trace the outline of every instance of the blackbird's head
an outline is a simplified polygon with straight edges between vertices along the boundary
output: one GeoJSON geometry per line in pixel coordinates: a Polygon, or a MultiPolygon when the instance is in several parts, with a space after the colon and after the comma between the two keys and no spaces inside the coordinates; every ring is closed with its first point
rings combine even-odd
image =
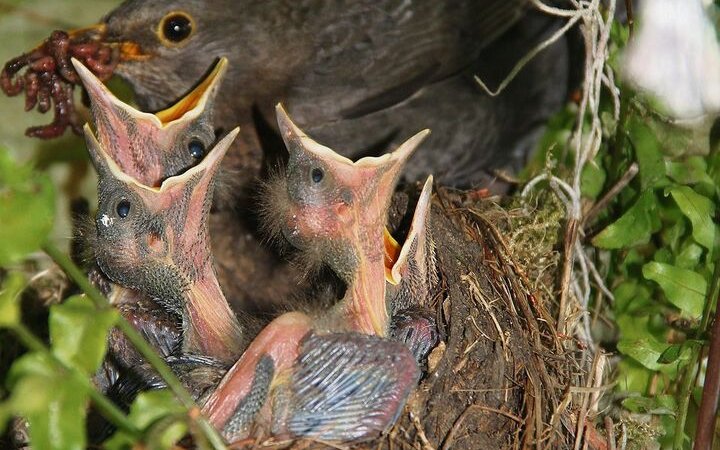
{"type": "Polygon", "coordinates": [[[231,30],[238,19],[231,17],[231,11],[223,1],[212,2],[193,0],[128,0],[107,15],[98,26],[101,30],[102,41],[119,45],[121,57],[116,73],[131,83],[144,110],[159,110],[186,92],[203,77],[216,59],[227,55],[227,44],[233,34],[231,30]]]}
{"type": "Polygon", "coordinates": [[[319,144],[310,138],[291,121],[282,106],[278,104],[277,113],[279,128],[288,149],[289,157],[284,176],[271,183],[268,192],[265,218],[271,232],[279,233],[293,246],[328,265],[342,278],[347,279],[366,258],[382,261],[384,253],[383,238],[389,204],[402,168],[409,157],[430,131],[424,130],[409,139],[393,152],[379,157],[367,157],[354,162],[319,144]]]}
{"type": "Polygon", "coordinates": [[[213,125],[213,104],[227,66],[227,59],[221,58],[214,69],[197,87],[168,109],[153,114],[141,112],[116,98],[90,70],[74,59],[73,63],[91,101],[91,110],[98,140],[101,147],[106,150],[120,169],[143,185],[157,187],[167,178],[181,173],[202,160],[215,140],[215,131],[213,125]]]}
{"type": "Polygon", "coordinates": [[[212,273],[212,259],[207,229],[214,179],[222,158],[238,132],[237,128],[219,141],[204,160],[180,175],[168,178],[158,187],[146,185],[124,172],[111,155],[100,143],[86,124],[84,131],[91,157],[98,173],[98,209],[96,219],[95,257],[100,268],[111,280],[122,286],[139,291],[163,303],[176,312],[181,313],[183,295],[192,285],[212,273]]]}

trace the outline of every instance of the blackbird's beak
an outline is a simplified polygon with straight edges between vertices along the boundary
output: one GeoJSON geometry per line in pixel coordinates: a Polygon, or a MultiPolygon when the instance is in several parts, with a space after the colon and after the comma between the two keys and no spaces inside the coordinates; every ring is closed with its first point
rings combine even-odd
{"type": "Polygon", "coordinates": [[[188,133],[197,133],[197,128],[201,125],[211,130],[211,118],[214,100],[227,67],[227,59],[221,58],[209,75],[196,87],[174,105],[167,109],[154,114],[140,111],[116,98],[95,75],[75,58],[72,62],[90,98],[92,114],[100,146],[109,153],[113,160],[125,174],[132,176],[142,184],[156,187],[166,178],[196,163],[186,148],[191,137],[188,133]]]}
{"type": "Polygon", "coordinates": [[[155,113],[155,115],[165,127],[177,120],[191,120],[199,115],[204,111],[208,109],[208,104],[215,98],[221,82],[227,70],[228,62],[227,58],[221,57],[218,61],[213,69],[200,84],[173,105],[166,109],[155,113]]]}
{"type": "Polygon", "coordinates": [[[107,31],[107,25],[103,23],[100,23],[89,26],[71,30],[67,32],[72,41],[100,41],[116,49],[118,53],[120,62],[137,61],[144,61],[150,58],[152,55],[144,53],[140,45],[133,41],[116,41],[108,40],[107,31]]]}

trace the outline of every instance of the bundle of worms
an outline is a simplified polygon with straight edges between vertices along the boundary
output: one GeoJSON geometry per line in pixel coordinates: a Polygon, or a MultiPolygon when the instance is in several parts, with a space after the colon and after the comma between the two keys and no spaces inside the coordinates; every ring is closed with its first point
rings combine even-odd
{"type": "Polygon", "coordinates": [[[57,30],[53,32],[49,38],[33,50],[7,62],[0,74],[0,88],[7,96],[16,96],[25,91],[25,110],[29,111],[35,108],[42,113],[47,113],[51,108],[55,111],[52,123],[46,125],[31,127],[26,130],[26,136],[49,139],[61,136],[69,126],[75,134],[81,134],[83,122],[76,113],[73,98],[74,86],[79,83],[79,79],[71,63],[71,58],[76,58],[92,71],[100,80],[104,81],[110,78],[119,59],[117,51],[108,45],[96,39],[91,34],[71,33],[57,30]]]}

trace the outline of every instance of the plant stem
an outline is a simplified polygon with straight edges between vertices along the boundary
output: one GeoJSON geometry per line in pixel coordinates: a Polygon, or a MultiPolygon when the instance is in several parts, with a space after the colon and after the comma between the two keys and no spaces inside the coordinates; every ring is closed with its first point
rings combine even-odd
{"type": "MultiPolygon", "coordinates": [[[[673,444],[673,449],[683,449],[684,431],[688,407],[695,378],[695,368],[700,366],[698,359],[702,354],[700,345],[695,345],[691,347],[691,356],[689,364],[686,366],[682,381],[681,389],[679,393],[678,413],[673,444]]],[[[705,336],[707,331],[714,301],[720,293],[720,261],[716,261],[711,285],[706,294],[705,305],[698,332],[701,337],[705,336]]],[[[704,410],[704,414],[699,415],[698,420],[698,427],[697,434],[714,433],[714,414],[710,417],[704,417],[708,412],[704,410]],[[705,422],[710,422],[710,430],[704,430],[705,422]]],[[[717,368],[708,367],[708,373],[716,371],[717,368]]],[[[706,401],[706,393],[704,388],[703,397],[703,401],[706,401]]],[[[713,362],[714,365],[720,362],[713,362]]],[[[716,409],[714,405],[712,409],[716,409]]]]}
{"type": "Polygon", "coordinates": [[[695,370],[696,366],[695,362],[699,355],[700,346],[696,345],[692,347],[690,361],[686,366],[683,375],[679,393],[678,412],[676,424],[674,432],[673,443],[673,449],[678,450],[683,450],[683,447],[685,435],[684,430],[692,388],[695,378],[695,370]]]}
{"type": "Polygon", "coordinates": [[[49,358],[57,365],[68,373],[85,388],[90,398],[102,415],[121,430],[136,439],[141,438],[141,432],[127,417],[118,407],[96,389],[84,374],[74,367],[65,364],[53,354],[51,350],[46,347],[43,342],[39,339],[23,324],[20,323],[13,326],[12,330],[24,345],[32,351],[43,354],[49,358]]]}
{"type": "MultiPolygon", "coordinates": [[[[121,316],[116,325],[127,337],[133,345],[147,361],[159,374],[167,384],[170,389],[187,409],[195,406],[194,401],[177,377],[134,327],[121,316]]],[[[70,277],[91,300],[98,309],[112,308],[107,300],[67,256],[51,243],[46,243],[43,249],[70,277]]]]}
{"type": "MultiPolygon", "coordinates": [[[[134,327],[121,316],[116,323],[117,328],[121,330],[137,350],[158,373],[183,406],[190,410],[197,407],[192,397],[172,371],[162,359],[134,327]]],[[[70,258],[48,241],[43,247],[44,251],[52,258],[91,300],[98,309],[112,308],[109,302],[70,259],[70,258]]],[[[201,428],[216,449],[226,449],[222,439],[214,428],[207,421],[203,416],[197,418],[201,428]]]]}
{"type": "MultiPolygon", "coordinates": [[[[712,332],[705,379],[701,401],[697,419],[697,425],[695,437],[695,450],[710,449],[713,441],[720,389],[720,309],[716,307],[715,320],[712,332]]],[[[712,283],[708,293],[700,327],[701,336],[705,336],[714,302],[720,294],[720,259],[716,258],[712,283]]],[[[714,249],[717,255],[717,244],[714,249]]]]}

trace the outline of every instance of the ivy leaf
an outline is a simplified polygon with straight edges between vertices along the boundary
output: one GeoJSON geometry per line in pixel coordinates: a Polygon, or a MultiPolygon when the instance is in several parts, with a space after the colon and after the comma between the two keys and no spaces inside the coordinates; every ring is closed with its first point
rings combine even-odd
{"type": "MultiPolygon", "coordinates": [[[[178,440],[187,433],[187,416],[185,408],[177,401],[168,389],[141,392],[130,407],[130,413],[128,417],[132,423],[145,432],[149,448],[169,448],[178,440]]],[[[109,440],[104,443],[104,447],[110,450],[126,449],[136,443],[130,436],[125,435],[122,431],[117,431],[109,440]]]]}
{"type": "Polygon", "coordinates": [[[600,232],[592,241],[593,245],[600,248],[611,249],[630,247],[648,242],[652,233],[656,232],[660,227],[660,223],[657,212],[657,201],[653,191],[644,191],[634,205],[629,208],[619,219],[600,232]]]}
{"type": "Polygon", "coordinates": [[[87,393],[82,384],[68,374],[57,370],[57,366],[47,356],[37,353],[30,353],[15,361],[9,372],[8,379],[12,392],[11,396],[6,405],[14,414],[27,418],[29,423],[30,439],[33,448],[53,450],[81,450],[86,447],[85,418],[87,402],[87,393]]]}
{"type": "Polygon", "coordinates": [[[49,178],[44,174],[33,172],[30,167],[17,165],[12,159],[7,151],[0,149],[0,243],[0,265],[8,265],[22,260],[30,253],[38,250],[46,239],[52,228],[54,222],[55,206],[55,196],[53,186],[49,178]]]}
{"type": "Polygon", "coordinates": [[[706,281],[703,276],[696,272],[671,265],[657,262],[649,262],[643,266],[642,273],[645,278],[657,282],[660,286],[669,301],[684,312],[694,317],[699,317],[702,315],[707,285],[706,281]]]}
{"type": "Polygon", "coordinates": [[[638,118],[634,118],[629,121],[628,129],[632,143],[633,141],[639,168],[639,177],[642,189],[650,189],[667,185],[669,181],[665,175],[665,163],[661,149],[663,149],[656,135],[656,133],[638,118]]]}
{"type": "Polygon", "coordinates": [[[0,291],[0,328],[5,327],[11,327],[20,322],[20,311],[18,298],[25,285],[25,280],[22,274],[18,272],[11,272],[4,282],[0,291]]]}
{"type": "Polygon", "coordinates": [[[680,184],[687,185],[691,185],[700,183],[710,185],[715,184],[707,171],[707,164],[704,158],[699,156],[690,156],[679,162],[671,161],[666,161],[666,174],[672,179],[680,184]]]}
{"type": "Polygon", "coordinates": [[[708,249],[712,249],[714,243],[715,229],[715,225],[712,220],[715,210],[713,202],[708,198],[697,193],[692,188],[685,186],[677,186],[669,189],[669,193],[673,198],[682,212],[691,221],[693,230],[692,233],[694,239],[701,245],[708,249]]]}
{"type": "Polygon", "coordinates": [[[630,340],[621,339],[618,343],[617,348],[624,354],[631,357],[647,368],[654,371],[660,371],[671,375],[675,373],[677,369],[677,364],[664,364],[658,363],[659,358],[669,345],[658,341],[652,338],[642,338],[644,339],[630,340]]]}
{"type": "Polygon", "coordinates": [[[655,397],[646,397],[640,396],[630,397],[622,401],[623,406],[632,412],[645,414],[662,415],[675,415],[676,411],[676,404],[672,396],[665,395],[659,395],[655,397]]]}
{"type": "Polygon", "coordinates": [[[62,361],[68,365],[78,367],[88,375],[94,373],[99,367],[104,357],[106,351],[107,334],[117,319],[117,311],[109,308],[104,310],[97,309],[86,296],[73,296],[61,304],[50,307],[49,327],[53,353],[62,361]]]}

